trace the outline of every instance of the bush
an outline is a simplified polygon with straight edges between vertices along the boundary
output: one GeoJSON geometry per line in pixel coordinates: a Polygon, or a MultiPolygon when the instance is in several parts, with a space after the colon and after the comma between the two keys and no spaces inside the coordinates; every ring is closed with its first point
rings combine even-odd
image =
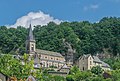
{"type": "Polygon", "coordinates": [[[74,81],[73,76],[71,75],[67,75],[66,77],[66,81],[74,81]]]}

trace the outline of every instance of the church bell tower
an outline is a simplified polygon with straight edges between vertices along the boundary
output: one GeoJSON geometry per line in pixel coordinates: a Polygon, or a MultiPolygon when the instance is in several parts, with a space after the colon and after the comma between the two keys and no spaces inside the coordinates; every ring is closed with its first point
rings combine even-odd
{"type": "Polygon", "coordinates": [[[30,24],[27,38],[26,43],[26,53],[30,55],[34,55],[36,50],[35,39],[33,35],[31,24],[30,24]]]}

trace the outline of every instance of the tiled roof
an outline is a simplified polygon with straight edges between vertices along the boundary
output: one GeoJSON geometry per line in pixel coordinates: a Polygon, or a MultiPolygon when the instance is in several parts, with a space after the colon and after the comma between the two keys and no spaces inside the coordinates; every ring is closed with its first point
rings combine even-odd
{"type": "Polygon", "coordinates": [[[52,56],[63,57],[60,53],[49,51],[38,49],[36,49],[36,52],[39,54],[43,54],[52,56]]]}

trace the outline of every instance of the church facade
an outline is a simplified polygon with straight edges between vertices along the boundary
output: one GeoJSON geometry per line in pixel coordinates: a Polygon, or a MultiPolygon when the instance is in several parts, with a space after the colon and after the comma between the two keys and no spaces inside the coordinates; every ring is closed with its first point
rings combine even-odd
{"type": "Polygon", "coordinates": [[[65,59],[60,53],[49,51],[38,49],[36,49],[36,42],[34,37],[33,34],[31,25],[30,25],[28,34],[26,42],[26,53],[29,54],[30,58],[33,58],[34,60],[34,67],[37,68],[43,67],[48,68],[61,68],[65,63],[65,59]]]}

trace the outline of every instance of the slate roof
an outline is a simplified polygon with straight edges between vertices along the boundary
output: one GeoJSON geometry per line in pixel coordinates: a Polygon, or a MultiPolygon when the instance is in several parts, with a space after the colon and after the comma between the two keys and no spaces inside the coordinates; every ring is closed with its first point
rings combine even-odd
{"type": "MultiPolygon", "coordinates": [[[[106,67],[110,68],[110,66],[106,63],[102,61],[96,56],[92,56],[94,62],[101,63],[102,65],[102,67],[106,67]]],[[[84,55],[79,58],[80,59],[83,57],[87,58],[91,55],[89,54],[85,55],[84,55]]]]}
{"type": "Polygon", "coordinates": [[[59,53],[50,51],[38,49],[36,49],[36,51],[38,54],[42,54],[47,55],[59,57],[64,57],[59,53]]]}
{"type": "Polygon", "coordinates": [[[93,59],[94,62],[98,62],[102,64],[102,67],[106,67],[110,68],[110,66],[106,63],[100,60],[97,56],[93,56],[94,61],[93,59]]]}
{"type": "Polygon", "coordinates": [[[106,63],[102,61],[102,67],[109,67],[110,69],[110,66],[106,63]]]}
{"type": "Polygon", "coordinates": [[[27,40],[31,41],[35,41],[32,30],[32,27],[30,23],[28,34],[27,40]]]}
{"type": "Polygon", "coordinates": [[[97,56],[93,56],[93,61],[95,62],[102,63],[102,62],[97,56]]]}
{"type": "Polygon", "coordinates": [[[83,56],[85,56],[85,58],[87,58],[92,55],[88,54],[83,56]]]}
{"type": "Polygon", "coordinates": [[[66,68],[70,69],[70,67],[68,67],[65,63],[62,67],[62,68],[66,68]]]}
{"type": "Polygon", "coordinates": [[[80,60],[82,57],[83,57],[87,59],[90,55],[90,54],[85,55],[84,53],[84,55],[79,57],[80,60]]]}
{"type": "Polygon", "coordinates": [[[39,57],[35,57],[34,59],[34,63],[37,64],[41,63],[40,62],[40,61],[39,57]]]}
{"type": "Polygon", "coordinates": [[[64,65],[65,61],[61,61],[57,60],[59,61],[54,60],[42,59],[39,60],[42,61],[46,61],[51,62],[62,63],[63,63],[64,65]]]}

